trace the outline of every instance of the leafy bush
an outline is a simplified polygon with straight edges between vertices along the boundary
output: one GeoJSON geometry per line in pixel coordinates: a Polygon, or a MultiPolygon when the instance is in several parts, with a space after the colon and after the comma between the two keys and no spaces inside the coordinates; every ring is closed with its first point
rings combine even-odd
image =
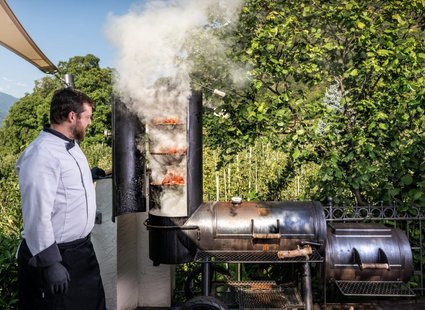
{"type": "MultiPolygon", "coordinates": [[[[0,225],[0,309],[16,309],[18,287],[17,282],[17,265],[15,255],[20,236],[20,232],[22,225],[22,221],[20,209],[20,200],[18,184],[17,185],[16,175],[12,174],[7,178],[0,179],[0,212],[1,216],[0,225]]],[[[3,163],[6,164],[6,159],[3,163]]]]}
{"type": "Polygon", "coordinates": [[[15,309],[17,302],[18,298],[17,294],[18,290],[17,273],[17,263],[15,257],[16,250],[19,242],[17,235],[7,236],[2,233],[0,235],[0,309],[15,309]]]}

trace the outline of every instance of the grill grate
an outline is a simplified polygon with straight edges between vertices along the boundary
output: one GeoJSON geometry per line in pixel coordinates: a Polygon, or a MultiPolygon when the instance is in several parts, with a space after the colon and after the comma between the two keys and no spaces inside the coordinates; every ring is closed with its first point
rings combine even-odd
{"type": "Polygon", "coordinates": [[[337,286],[343,295],[348,296],[376,296],[411,297],[415,296],[414,292],[404,283],[400,281],[335,281],[337,286]]]}
{"type": "Polygon", "coordinates": [[[301,298],[297,290],[293,287],[287,287],[269,283],[271,282],[261,282],[245,283],[241,282],[238,286],[237,295],[237,299],[240,309],[284,309],[289,308],[293,309],[300,308],[304,308],[301,298]]]}
{"type": "Polygon", "coordinates": [[[238,298],[240,309],[280,309],[284,308],[288,305],[288,301],[284,295],[271,291],[262,291],[260,290],[255,292],[249,291],[239,290],[238,298]]]}
{"type": "Polygon", "coordinates": [[[297,289],[292,285],[279,285],[272,281],[230,281],[223,284],[227,289],[216,294],[221,300],[225,299],[226,303],[238,308],[239,309],[304,309],[304,305],[297,289]]]}
{"type": "Polygon", "coordinates": [[[298,257],[279,259],[276,251],[206,251],[198,250],[193,261],[198,262],[222,262],[245,263],[283,263],[306,262],[323,262],[323,257],[313,248],[313,253],[307,257],[302,256],[298,257]]]}

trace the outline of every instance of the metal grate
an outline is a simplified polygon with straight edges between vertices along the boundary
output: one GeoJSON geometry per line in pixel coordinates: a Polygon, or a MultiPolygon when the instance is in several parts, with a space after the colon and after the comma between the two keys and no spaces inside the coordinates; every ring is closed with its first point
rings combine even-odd
{"type": "Polygon", "coordinates": [[[252,289],[263,290],[267,290],[272,288],[276,288],[277,286],[275,281],[228,281],[217,283],[218,282],[213,283],[213,287],[214,295],[226,304],[230,308],[235,308],[240,309],[240,290],[248,291],[252,289]]]}
{"type": "Polygon", "coordinates": [[[198,250],[195,256],[194,262],[218,262],[245,263],[284,263],[307,262],[311,263],[316,262],[323,262],[323,257],[316,251],[318,250],[313,249],[313,253],[307,257],[302,256],[298,257],[279,259],[276,251],[206,251],[198,250]]]}
{"type": "Polygon", "coordinates": [[[404,297],[411,297],[415,296],[412,290],[404,283],[400,281],[335,281],[337,286],[343,295],[348,296],[371,296],[404,297]]]}
{"type": "Polygon", "coordinates": [[[255,282],[241,282],[232,284],[237,288],[237,301],[239,305],[239,309],[303,309],[304,305],[296,287],[290,287],[282,285],[276,285],[275,283],[266,281],[265,282],[257,281],[255,282]]]}

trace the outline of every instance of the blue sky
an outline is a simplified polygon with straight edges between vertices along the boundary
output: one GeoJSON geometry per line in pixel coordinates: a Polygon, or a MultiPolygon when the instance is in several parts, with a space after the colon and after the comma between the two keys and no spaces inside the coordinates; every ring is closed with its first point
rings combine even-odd
{"type": "MultiPolygon", "coordinates": [[[[147,0],[25,0],[5,0],[35,43],[56,66],[59,61],[65,61],[74,56],[83,56],[90,53],[100,58],[100,66],[105,67],[114,67],[114,49],[108,42],[103,33],[109,14],[120,16],[126,14],[132,6],[139,5],[147,0]]],[[[19,98],[33,91],[34,81],[46,76],[43,72],[7,49],[0,45],[0,91],[19,98]]]]}

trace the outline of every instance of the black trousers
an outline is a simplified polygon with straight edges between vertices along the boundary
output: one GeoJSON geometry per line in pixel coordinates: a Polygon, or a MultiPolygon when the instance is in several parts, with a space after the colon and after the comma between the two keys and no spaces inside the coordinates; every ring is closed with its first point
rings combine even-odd
{"type": "Polygon", "coordinates": [[[32,256],[24,239],[18,251],[18,268],[19,296],[18,308],[22,310],[105,310],[105,296],[98,262],[89,236],[86,238],[67,243],[58,244],[59,249],[63,259],[62,263],[68,270],[70,277],[68,292],[63,295],[52,295],[44,281],[41,269],[33,267],[28,265],[28,261],[32,256]]]}

